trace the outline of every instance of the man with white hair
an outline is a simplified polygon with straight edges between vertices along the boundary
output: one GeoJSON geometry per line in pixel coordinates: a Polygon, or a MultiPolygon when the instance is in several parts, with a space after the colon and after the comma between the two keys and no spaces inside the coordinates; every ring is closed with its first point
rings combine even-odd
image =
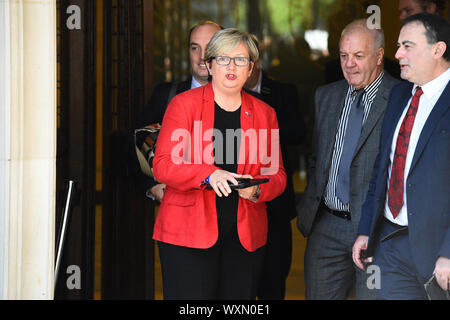
{"type": "Polygon", "coordinates": [[[304,236],[308,238],[305,256],[305,273],[306,299],[347,299],[356,279],[356,299],[376,299],[375,291],[367,287],[368,275],[353,264],[351,254],[361,213],[361,207],[365,197],[378,147],[381,125],[390,89],[398,82],[383,70],[384,36],[382,29],[368,30],[366,20],[358,20],[351,23],[343,30],[340,41],[340,54],[341,66],[345,79],[317,88],[315,99],[315,122],[313,134],[313,152],[310,158],[307,173],[307,185],[304,195],[297,208],[298,214],[297,225],[304,236]]]}

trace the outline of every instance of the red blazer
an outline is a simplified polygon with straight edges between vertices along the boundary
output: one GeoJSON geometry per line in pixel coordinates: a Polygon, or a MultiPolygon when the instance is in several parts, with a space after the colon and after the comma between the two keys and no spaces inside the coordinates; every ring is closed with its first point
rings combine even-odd
{"type": "MultiPolygon", "coordinates": [[[[212,151],[212,130],[214,126],[214,94],[211,83],[203,87],[189,90],[174,97],[167,109],[158,138],[155,156],[153,160],[153,174],[158,181],[166,184],[166,190],[155,223],[153,239],[171,244],[194,248],[208,248],[213,246],[218,238],[218,227],[215,194],[214,190],[206,190],[202,182],[219,167],[215,166],[212,151]]],[[[241,120],[241,141],[237,174],[249,174],[256,178],[268,177],[270,181],[260,186],[261,192],[257,204],[239,197],[237,217],[238,236],[243,247],[250,251],[254,251],[267,243],[267,215],[265,202],[273,199],[282,193],[286,184],[286,175],[282,162],[278,132],[278,123],[274,109],[263,102],[242,91],[241,120]],[[260,154],[268,154],[265,159],[260,154]],[[270,172],[263,172],[271,167],[270,172]],[[267,132],[267,140],[263,137],[267,132]],[[267,152],[263,146],[267,146],[267,152]]]]}

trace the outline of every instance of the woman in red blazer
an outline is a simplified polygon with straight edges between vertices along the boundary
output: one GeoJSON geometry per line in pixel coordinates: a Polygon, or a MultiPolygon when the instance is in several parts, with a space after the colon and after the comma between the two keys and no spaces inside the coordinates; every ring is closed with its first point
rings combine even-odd
{"type": "Polygon", "coordinates": [[[153,173],[156,179],[167,185],[155,224],[153,238],[158,241],[163,276],[164,298],[169,299],[254,299],[267,236],[266,201],[272,200],[283,192],[286,182],[279,144],[278,124],[275,112],[270,106],[246,93],[242,89],[252,70],[259,53],[249,34],[231,28],[217,32],[208,45],[205,55],[205,64],[213,80],[205,86],[187,91],[176,96],[168,106],[162,125],[153,162],[153,173]],[[237,177],[270,178],[267,183],[242,189],[231,190],[230,185],[237,184],[237,177]],[[213,189],[206,189],[209,184],[213,189]]]}

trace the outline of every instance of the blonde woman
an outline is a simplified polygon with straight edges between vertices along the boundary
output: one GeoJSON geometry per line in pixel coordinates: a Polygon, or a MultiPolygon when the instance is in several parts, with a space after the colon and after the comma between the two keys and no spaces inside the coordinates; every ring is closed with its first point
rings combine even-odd
{"type": "Polygon", "coordinates": [[[153,169],[156,179],[167,186],[154,228],[154,239],[158,241],[162,266],[164,299],[255,299],[267,235],[266,203],[281,194],[285,188],[286,178],[280,151],[277,119],[274,110],[266,104],[241,90],[252,71],[254,62],[258,59],[258,49],[249,34],[235,29],[225,29],[216,33],[207,46],[205,59],[212,81],[205,86],[177,95],[168,106],[158,140],[153,169]],[[240,177],[255,178],[268,178],[269,182],[240,189],[232,188],[240,177]]]}

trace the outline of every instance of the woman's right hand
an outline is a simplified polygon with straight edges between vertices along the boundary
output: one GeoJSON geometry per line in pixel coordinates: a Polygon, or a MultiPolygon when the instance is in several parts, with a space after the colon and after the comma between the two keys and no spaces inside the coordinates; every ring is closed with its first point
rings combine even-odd
{"type": "Polygon", "coordinates": [[[150,193],[154,196],[157,201],[161,203],[162,199],[164,195],[166,185],[164,184],[157,184],[150,189],[150,193]]]}
{"type": "Polygon", "coordinates": [[[238,184],[238,182],[235,178],[241,176],[224,170],[218,169],[212,173],[209,178],[209,182],[211,186],[218,196],[221,197],[223,195],[227,197],[232,191],[229,185],[229,181],[233,184],[238,184]]]}

